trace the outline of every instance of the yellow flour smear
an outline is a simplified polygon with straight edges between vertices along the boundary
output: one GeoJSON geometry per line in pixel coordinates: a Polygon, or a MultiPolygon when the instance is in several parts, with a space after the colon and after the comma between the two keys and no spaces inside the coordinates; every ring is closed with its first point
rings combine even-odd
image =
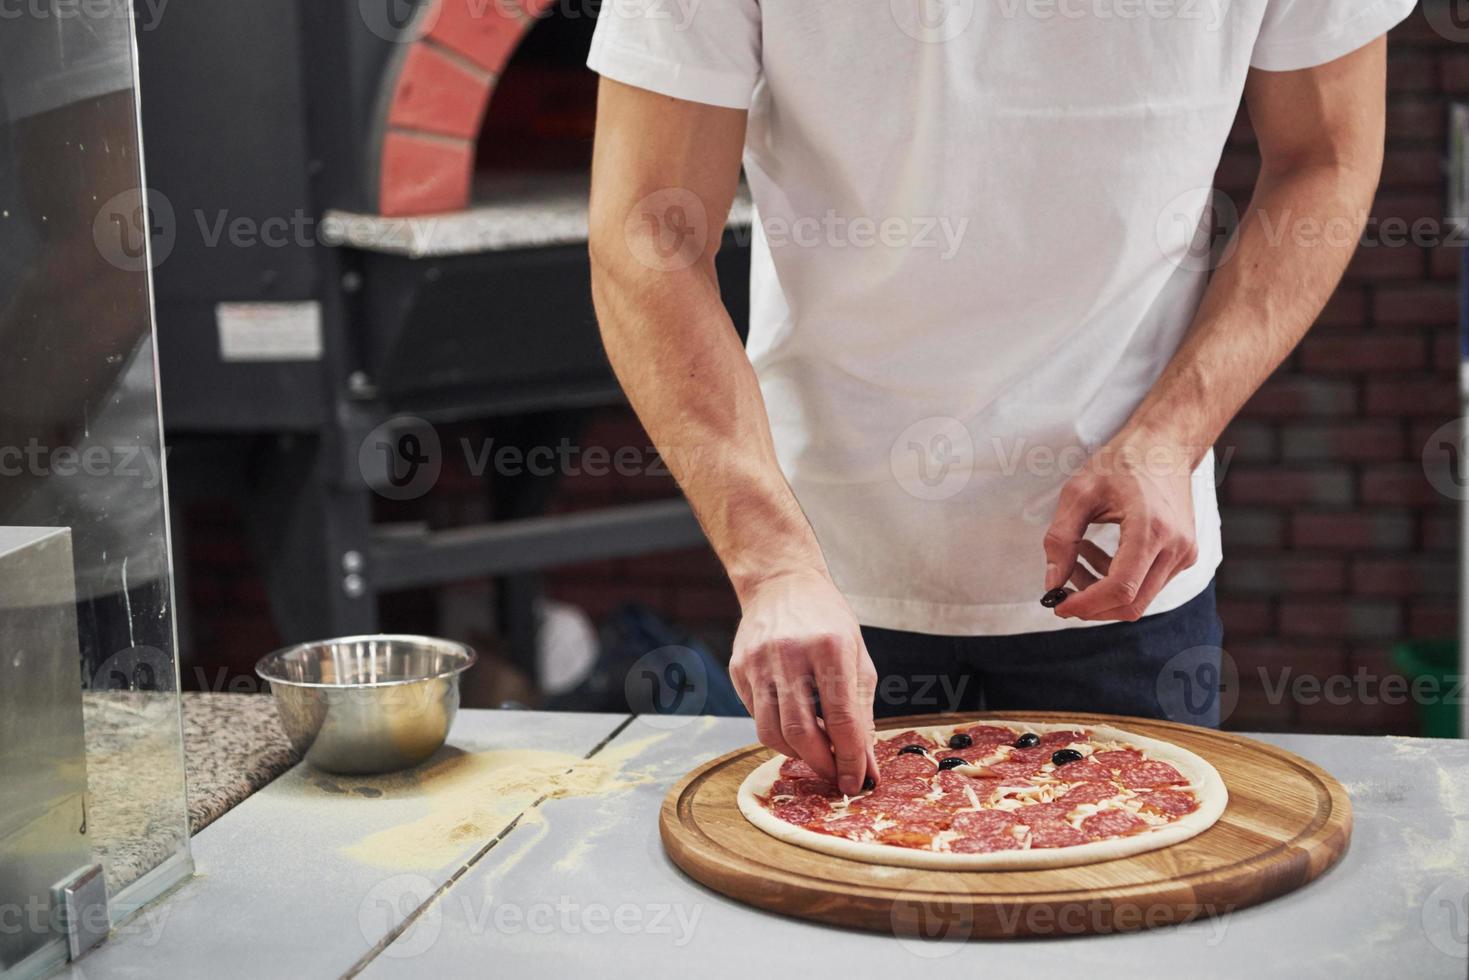
{"type": "Polygon", "coordinates": [[[375,866],[394,869],[437,869],[463,858],[489,841],[543,797],[595,796],[620,791],[651,780],[646,774],[622,771],[621,764],[629,755],[623,751],[605,752],[589,760],[565,753],[536,750],[496,750],[460,754],[404,776],[412,784],[403,788],[426,804],[427,812],[417,819],[371,834],[341,851],[348,857],[375,866]]]}
{"type": "MultiPolygon", "coordinates": [[[[595,760],[620,769],[626,763],[641,756],[648,748],[667,739],[672,732],[663,731],[636,738],[629,738],[619,743],[605,747],[595,756],[595,760]]],[[[681,759],[675,759],[671,762],[681,765],[687,764],[681,759]]]]}
{"type": "Polygon", "coordinates": [[[569,874],[580,870],[586,857],[592,850],[594,835],[585,836],[573,842],[570,847],[563,852],[553,865],[554,870],[563,874],[569,874]]]}
{"type": "Polygon", "coordinates": [[[1429,837],[1409,828],[1404,830],[1403,837],[1411,864],[1425,873],[1432,875],[1460,875],[1469,864],[1469,784],[1440,763],[1435,762],[1440,807],[1450,822],[1446,837],[1429,837]]]}

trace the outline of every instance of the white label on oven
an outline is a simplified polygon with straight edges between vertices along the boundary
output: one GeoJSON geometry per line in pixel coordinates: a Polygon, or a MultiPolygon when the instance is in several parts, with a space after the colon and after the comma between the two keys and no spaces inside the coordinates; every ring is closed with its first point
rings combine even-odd
{"type": "Polygon", "coordinates": [[[226,362],[259,361],[316,361],[321,359],[323,346],[320,303],[313,301],[282,303],[239,302],[215,304],[221,359],[226,362]]]}

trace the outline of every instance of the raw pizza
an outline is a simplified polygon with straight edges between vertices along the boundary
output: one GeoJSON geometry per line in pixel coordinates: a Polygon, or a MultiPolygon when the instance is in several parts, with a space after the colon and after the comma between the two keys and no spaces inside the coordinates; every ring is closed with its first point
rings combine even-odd
{"type": "Polygon", "coordinates": [[[1212,764],[1176,745],[1108,727],[995,720],[880,734],[875,747],[881,779],[875,789],[848,798],[801,761],[778,756],[757,767],[741,784],[737,801],[746,818],[773,837],[817,851],[871,863],[958,870],[1010,870],[1088,864],[1173,845],[1201,833],[1218,819],[1227,804],[1226,788],[1212,764]]]}

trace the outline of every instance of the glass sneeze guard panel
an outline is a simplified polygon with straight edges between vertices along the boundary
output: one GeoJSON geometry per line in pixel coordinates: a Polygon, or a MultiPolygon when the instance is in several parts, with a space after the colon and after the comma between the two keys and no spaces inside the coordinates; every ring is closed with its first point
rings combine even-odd
{"type": "Polygon", "coordinates": [[[72,883],[71,908],[98,912],[101,883],[106,896],[102,933],[191,873],[164,466],[154,347],[150,270],[131,11],[127,0],[82,4],[61,0],[40,0],[17,7],[0,28],[0,910],[26,910],[0,941],[0,977],[30,975],[53,968],[69,952],[68,932],[56,913],[72,883]]]}

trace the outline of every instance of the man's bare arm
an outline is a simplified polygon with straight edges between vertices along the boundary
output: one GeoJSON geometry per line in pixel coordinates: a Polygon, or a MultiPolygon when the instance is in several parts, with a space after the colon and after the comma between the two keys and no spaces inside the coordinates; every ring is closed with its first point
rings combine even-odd
{"type": "Polygon", "coordinates": [[[807,762],[854,794],[868,775],[877,776],[870,738],[875,675],[852,613],[831,582],[821,550],[779,467],[758,382],[720,298],[714,260],[737,186],[746,120],[745,112],[687,102],[604,79],[600,84],[590,223],[593,295],[608,357],[636,412],[687,496],[733,583],[743,611],[730,673],[764,744],[807,762]],[[820,692],[821,718],[816,717],[813,694],[820,692]]]}
{"type": "Polygon", "coordinates": [[[1245,96],[1260,147],[1262,167],[1250,206],[1238,230],[1233,254],[1216,272],[1189,334],[1155,386],[1092,467],[1068,481],[1046,541],[1048,590],[1071,580],[1082,589],[1055,609],[1059,615],[1095,620],[1138,619],[1169,580],[1196,560],[1189,474],[1240,408],[1302,338],[1337,285],[1357,245],[1380,175],[1384,140],[1385,40],[1379,39],[1358,51],[1316,68],[1290,72],[1251,72],[1245,96]],[[1121,523],[1121,540],[1116,557],[1081,539],[1088,523],[1121,523]],[[1094,575],[1076,562],[1078,553],[1102,575],[1094,575]]]}

